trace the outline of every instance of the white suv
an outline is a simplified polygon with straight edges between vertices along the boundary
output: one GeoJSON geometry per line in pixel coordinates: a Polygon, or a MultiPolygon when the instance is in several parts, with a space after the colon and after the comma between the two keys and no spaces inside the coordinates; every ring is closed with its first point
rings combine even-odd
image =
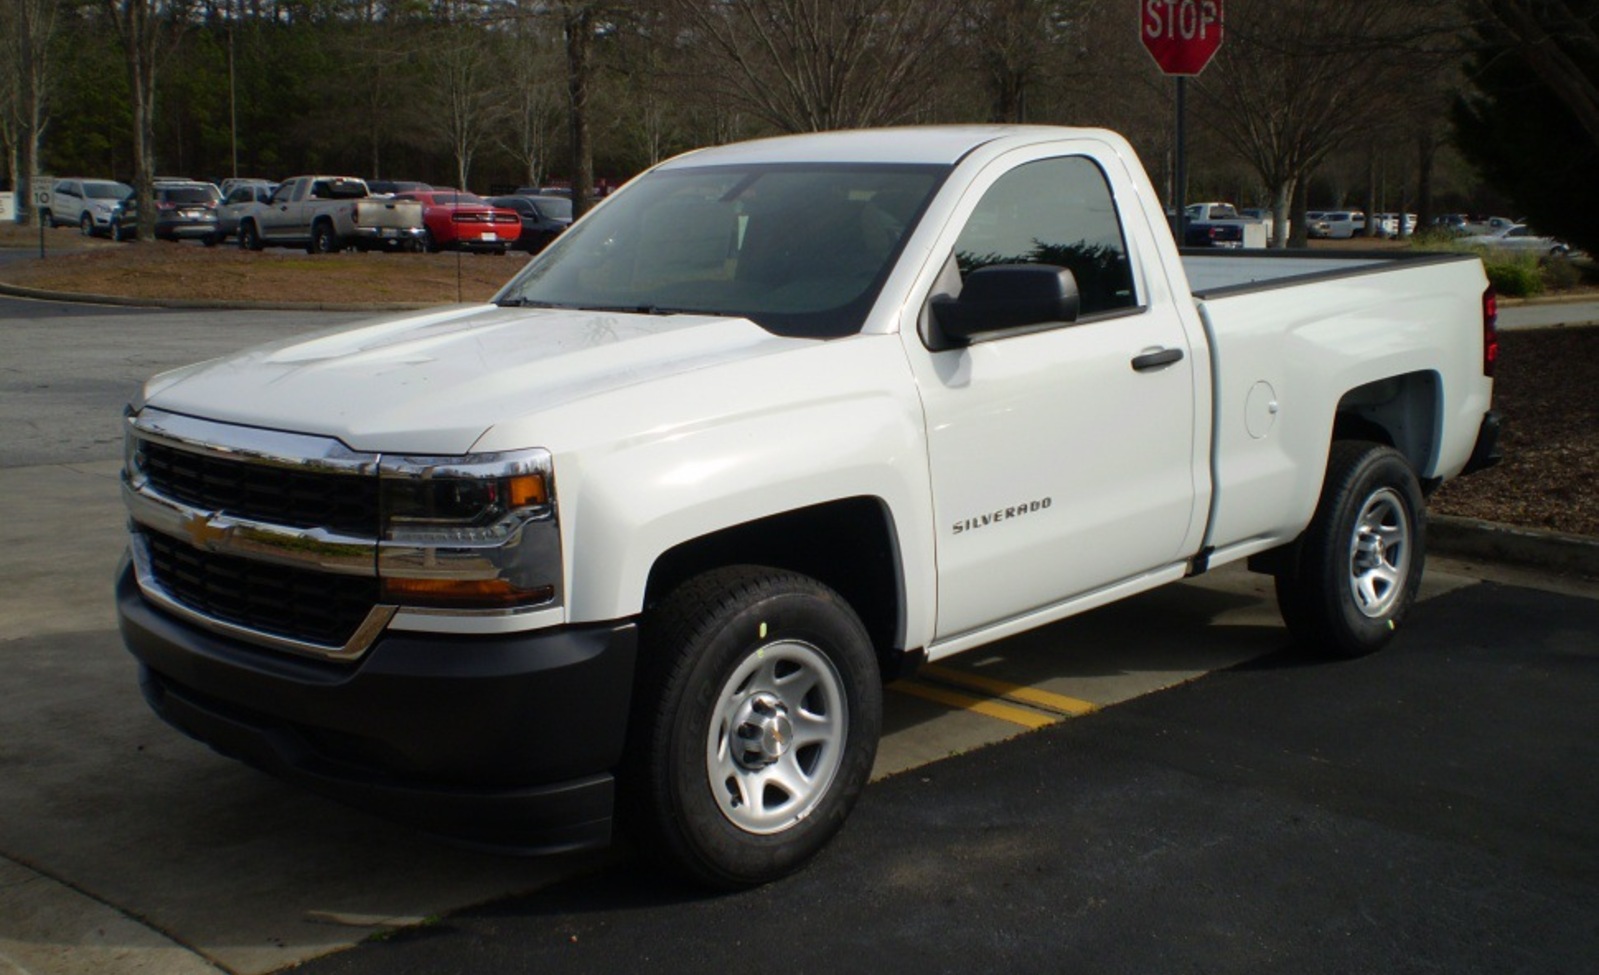
{"type": "Polygon", "coordinates": [[[134,192],[131,186],[117,181],[96,179],[63,179],[57,181],[52,189],[51,206],[42,210],[41,217],[50,227],[77,225],[84,236],[105,235],[119,239],[123,223],[120,219],[124,201],[134,192]]]}

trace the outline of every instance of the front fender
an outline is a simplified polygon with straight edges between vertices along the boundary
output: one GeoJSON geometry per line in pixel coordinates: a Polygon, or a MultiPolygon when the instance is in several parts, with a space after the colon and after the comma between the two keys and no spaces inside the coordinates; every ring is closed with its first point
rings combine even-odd
{"type": "Polygon", "coordinates": [[[898,344],[892,337],[859,337],[809,347],[734,366],[706,370],[622,391],[599,402],[573,404],[583,414],[613,418],[608,436],[579,448],[553,450],[565,559],[568,621],[581,622],[627,618],[641,612],[652,567],[663,553],[694,539],[763,518],[845,498],[874,497],[888,508],[902,562],[908,646],[917,646],[932,615],[936,578],[932,546],[932,511],[920,405],[898,344]],[[614,421],[625,416],[652,418],[643,431],[614,421]]]}

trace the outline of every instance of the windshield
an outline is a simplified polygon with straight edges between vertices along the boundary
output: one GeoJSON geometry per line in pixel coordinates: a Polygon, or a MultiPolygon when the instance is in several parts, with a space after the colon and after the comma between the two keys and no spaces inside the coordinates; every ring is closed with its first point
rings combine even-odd
{"type": "Polygon", "coordinates": [[[570,229],[501,292],[499,303],[666,313],[695,313],[744,317],[777,334],[822,338],[857,333],[909,232],[949,169],[939,165],[783,164],[656,171],[639,180],[570,229]]]}

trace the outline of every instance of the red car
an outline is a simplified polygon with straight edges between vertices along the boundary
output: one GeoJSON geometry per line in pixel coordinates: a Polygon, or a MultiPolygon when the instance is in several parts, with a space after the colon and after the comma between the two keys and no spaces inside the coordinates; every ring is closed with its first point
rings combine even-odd
{"type": "Polygon", "coordinates": [[[510,246],[516,243],[521,231],[521,221],[516,211],[493,206],[485,200],[472,194],[453,190],[434,189],[426,191],[414,191],[397,194],[396,199],[414,200],[423,203],[423,219],[427,234],[425,240],[427,250],[431,252],[447,249],[466,249],[504,254],[510,246]]]}

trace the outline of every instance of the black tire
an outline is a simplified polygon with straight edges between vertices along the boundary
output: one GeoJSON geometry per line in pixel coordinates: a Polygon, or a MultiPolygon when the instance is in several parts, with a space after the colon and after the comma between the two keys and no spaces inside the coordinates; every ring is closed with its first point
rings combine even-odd
{"type": "Polygon", "coordinates": [[[1366,441],[1335,441],[1315,515],[1275,580],[1279,609],[1298,646],[1328,656],[1351,658],[1377,651],[1391,639],[1412,605],[1422,577],[1425,559],[1425,504],[1416,474],[1404,457],[1392,448],[1366,441]]]}
{"type": "Polygon", "coordinates": [[[221,241],[220,235],[216,233],[211,233],[202,238],[202,242],[205,247],[210,248],[216,247],[221,241]]]}
{"type": "Polygon", "coordinates": [[[259,251],[263,249],[263,243],[256,225],[253,221],[242,221],[239,228],[238,237],[240,249],[248,251],[259,251]]]}
{"type": "Polygon", "coordinates": [[[95,234],[93,218],[89,213],[85,212],[80,218],[79,224],[80,234],[85,237],[93,237],[95,234]]]}
{"type": "Polygon", "coordinates": [[[308,253],[315,254],[330,254],[338,252],[341,248],[338,238],[331,223],[324,220],[315,224],[312,229],[312,235],[307,247],[308,253]]]}
{"type": "Polygon", "coordinates": [[[741,566],[712,571],[683,584],[645,618],[628,765],[622,782],[630,800],[624,812],[645,851],[691,881],[722,889],[739,889],[775,880],[805,865],[841,827],[866,784],[875,757],[882,719],[881,677],[871,642],[856,614],[838,594],[811,578],[773,569],[741,566]]]}
{"type": "Polygon", "coordinates": [[[431,231],[425,231],[422,238],[422,249],[427,253],[436,253],[441,251],[441,248],[431,231]]]}

